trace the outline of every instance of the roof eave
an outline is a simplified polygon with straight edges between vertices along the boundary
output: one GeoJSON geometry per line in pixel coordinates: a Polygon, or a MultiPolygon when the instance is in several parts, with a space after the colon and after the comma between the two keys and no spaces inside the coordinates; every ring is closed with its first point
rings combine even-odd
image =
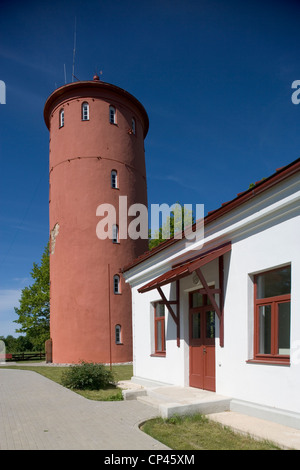
{"type": "MultiPolygon", "coordinates": [[[[204,219],[204,225],[206,226],[210,223],[248,201],[277,184],[300,171],[300,158],[285,166],[279,169],[272,175],[256,183],[254,187],[242,192],[233,199],[215,210],[208,213],[204,219]]],[[[181,240],[181,237],[168,239],[167,240],[151,250],[145,253],[128,265],[123,268],[122,271],[124,273],[153,256],[181,240]]],[[[196,226],[196,222],[193,227],[193,230],[196,226]]],[[[183,237],[184,239],[184,233],[182,233],[183,237]]]]}

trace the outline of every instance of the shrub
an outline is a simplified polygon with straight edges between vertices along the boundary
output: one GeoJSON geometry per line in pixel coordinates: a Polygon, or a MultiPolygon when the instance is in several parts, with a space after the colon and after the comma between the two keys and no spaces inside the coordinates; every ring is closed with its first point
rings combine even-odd
{"type": "Polygon", "coordinates": [[[103,364],[90,363],[82,361],[79,365],[70,366],[62,375],[62,384],[67,387],[71,389],[80,389],[97,390],[105,388],[111,383],[113,382],[113,375],[111,371],[105,368],[103,364]]]}

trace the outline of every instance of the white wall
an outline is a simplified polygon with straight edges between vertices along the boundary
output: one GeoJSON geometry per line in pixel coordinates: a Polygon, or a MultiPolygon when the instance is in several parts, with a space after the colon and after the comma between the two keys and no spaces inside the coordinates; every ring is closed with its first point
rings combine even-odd
{"type": "MultiPolygon", "coordinates": [[[[237,399],[300,413],[300,229],[300,190],[299,175],[294,176],[213,223],[206,230],[206,250],[223,242],[232,240],[232,251],[224,256],[225,280],[224,334],[224,348],[220,348],[219,342],[216,338],[216,392],[237,399]],[[291,262],[292,283],[291,300],[291,365],[271,365],[248,363],[253,357],[253,321],[254,317],[253,284],[253,275],[261,271],[275,268],[291,262]]],[[[190,289],[200,288],[194,284],[192,275],[180,280],[180,348],[177,347],[176,325],[169,313],[166,317],[166,328],[167,334],[166,357],[152,357],[153,350],[154,324],[150,303],[160,299],[158,292],[154,290],[144,294],[138,293],[137,289],[164,272],[168,271],[176,261],[176,246],[173,245],[152,258],[148,259],[126,275],[132,287],[133,307],[134,376],[177,385],[187,386],[189,382],[188,295],[190,289]]],[[[207,282],[218,287],[218,262],[214,261],[203,268],[207,282]]],[[[177,261],[195,255],[195,251],[188,252],[183,243],[178,243],[177,261]]],[[[170,285],[163,287],[166,297],[170,298],[170,285]]]]}
{"type": "MultiPolygon", "coordinates": [[[[177,346],[177,328],[173,319],[166,309],[166,323],[165,327],[166,335],[166,357],[154,357],[150,355],[154,352],[154,331],[153,302],[161,300],[161,299],[156,289],[143,294],[138,293],[137,289],[142,285],[135,286],[132,293],[133,299],[133,321],[134,329],[133,334],[134,376],[181,386],[189,386],[189,323],[188,319],[189,313],[189,291],[199,289],[200,283],[196,285],[193,282],[193,274],[180,280],[180,347],[177,346]]],[[[215,283],[216,288],[218,288],[218,262],[214,261],[202,269],[208,284],[215,283]]],[[[175,300],[174,293],[170,295],[171,286],[167,285],[162,288],[167,298],[171,300],[175,300]]]]}
{"type": "MultiPolygon", "coordinates": [[[[156,290],[151,291],[143,294],[138,294],[137,287],[133,289],[134,308],[133,313],[133,322],[134,326],[133,337],[134,376],[161,382],[179,385],[184,385],[184,355],[185,343],[182,338],[180,342],[180,348],[177,347],[177,331],[175,323],[165,308],[166,320],[165,324],[166,340],[166,357],[155,357],[151,356],[154,352],[154,321],[153,302],[162,300],[156,290]]],[[[163,287],[163,291],[168,299],[170,298],[170,285],[163,287]]]]}
{"type": "Polygon", "coordinates": [[[300,316],[300,250],[299,236],[300,232],[300,216],[288,220],[284,220],[271,227],[235,242],[230,255],[226,255],[226,268],[229,269],[226,288],[225,307],[224,348],[217,348],[216,374],[217,380],[217,392],[235,398],[274,407],[300,412],[300,316]],[[253,358],[253,284],[251,275],[263,270],[275,268],[291,262],[292,289],[291,296],[291,345],[291,350],[291,366],[255,364],[246,361],[253,358]]]}

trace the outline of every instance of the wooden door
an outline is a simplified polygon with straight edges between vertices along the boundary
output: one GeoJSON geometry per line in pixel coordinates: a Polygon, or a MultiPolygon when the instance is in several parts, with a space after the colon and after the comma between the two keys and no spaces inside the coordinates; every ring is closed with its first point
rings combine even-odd
{"type": "Polygon", "coordinates": [[[191,308],[189,313],[190,345],[189,349],[190,359],[190,386],[212,391],[215,391],[215,313],[210,306],[204,306],[199,308],[191,308]]]}

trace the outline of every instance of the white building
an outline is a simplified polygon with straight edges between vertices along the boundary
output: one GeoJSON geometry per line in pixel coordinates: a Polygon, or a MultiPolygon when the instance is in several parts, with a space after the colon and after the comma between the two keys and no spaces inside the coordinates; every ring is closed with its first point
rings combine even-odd
{"type": "Polygon", "coordinates": [[[181,386],[190,386],[213,391],[232,398],[238,409],[251,409],[256,416],[260,410],[292,419],[289,423],[300,427],[300,158],[221,206],[205,217],[204,240],[191,242],[171,239],[143,255],[122,271],[132,290],[134,381],[150,380],[181,386]]]}

